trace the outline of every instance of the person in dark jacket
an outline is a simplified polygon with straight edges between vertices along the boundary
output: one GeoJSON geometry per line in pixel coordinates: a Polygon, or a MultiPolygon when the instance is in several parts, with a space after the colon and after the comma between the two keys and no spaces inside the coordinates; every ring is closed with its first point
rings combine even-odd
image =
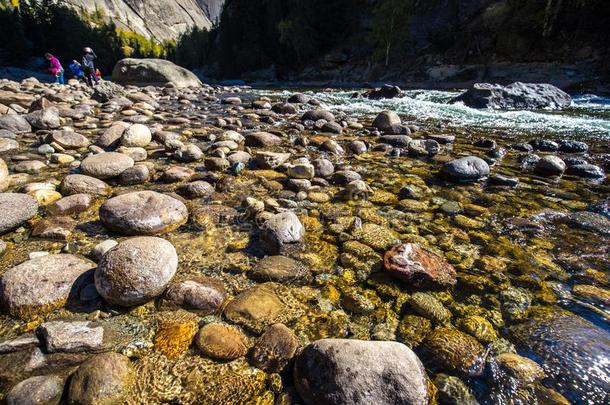
{"type": "Polygon", "coordinates": [[[97,57],[93,50],[89,47],[86,47],[83,49],[84,53],[82,60],[82,64],[85,76],[85,80],[89,86],[93,86],[98,84],[99,80],[96,76],[95,71],[96,71],[95,66],[95,61],[97,57]]]}

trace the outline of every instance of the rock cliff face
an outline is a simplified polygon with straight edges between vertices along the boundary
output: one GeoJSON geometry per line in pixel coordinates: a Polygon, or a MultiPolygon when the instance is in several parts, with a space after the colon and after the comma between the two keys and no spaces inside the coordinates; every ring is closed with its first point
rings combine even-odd
{"type": "Polygon", "coordinates": [[[225,0],[88,0],[63,0],[79,11],[93,12],[101,9],[119,28],[141,34],[147,37],[160,41],[171,39],[176,39],[179,35],[192,27],[209,28],[216,22],[220,15],[225,0]]]}

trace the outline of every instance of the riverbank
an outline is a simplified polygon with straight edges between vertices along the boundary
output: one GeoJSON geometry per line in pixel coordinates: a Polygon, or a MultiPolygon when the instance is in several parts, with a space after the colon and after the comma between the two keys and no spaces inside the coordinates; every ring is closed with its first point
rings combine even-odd
{"type": "Polygon", "coordinates": [[[2,237],[0,275],[0,398],[30,399],[41,392],[75,401],[95,400],[134,403],[313,403],[360,396],[365,389],[373,403],[452,401],[456,403],[497,403],[502,401],[607,402],[609,371],[603,362],[610,345],[608,328],[609,152],[605,130],[604,99],[576,99],[577,110],[559,112],[479,111],[444,103],[455,92],[414,91],[394,100],[351,99],[349,91],[317,90],[309,93],[230,86],[108,86],[96,94],[81,84],[49,85],[31,79],[20,82],[0,81],[0,101],[13,111],[1,114],[0,227],[2,237]]]}

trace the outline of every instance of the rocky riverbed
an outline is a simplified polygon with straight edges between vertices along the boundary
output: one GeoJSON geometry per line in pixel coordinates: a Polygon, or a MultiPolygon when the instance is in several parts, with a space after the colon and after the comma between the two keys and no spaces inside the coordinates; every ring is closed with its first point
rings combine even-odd
{"type": "MultiPolygon", "coordinates": [[[[388,111],[347,113],[306,94],[232,87],[123,87],[106,82],[94,92],[81,85],[58,86],[27,79],[20,83],[0,80],[0,306],[0,398],[10,403],[236,403],[468,404],[485,403],[608,403],[610,375],[609,290],[610,202],[608,141],[586,136],[585,142],[555,131],[531,133],[475,128],[388,111]]],[[[331,100],[335,91],[327,89],[317,98],[331,100]]]]}

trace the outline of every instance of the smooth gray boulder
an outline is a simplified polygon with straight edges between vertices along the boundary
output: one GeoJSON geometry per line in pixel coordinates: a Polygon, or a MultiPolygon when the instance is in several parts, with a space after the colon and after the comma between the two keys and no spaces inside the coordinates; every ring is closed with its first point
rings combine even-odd
{"type": "Polygon", "coordinates": [[[31,126],[36,129],[46,130],[59,128],[61,124],[59,116],[59,110],[55,107],[49,107],[29,113],[24,116],[31,126]]]}
{"type": "Polygon", "coordinates": [[[134,160],[130,157],[124,154],[115,152],[107,152],[89,156],[82,161],[80,168],[83,174],[102,180],[118,177],[124,170],[134,166],[134,160]]]}
{"type": "Polygon", "coordinates": [[[110,230],[128,235],[154,235],[174,231],[188,220],[188,210],[182,202],[170,196],[153,191],[138,191],[119,195],[108,200],[100,207],[99,214],[101,222],[110,230]]]}
{"type": "Polygon", "coordinates": [[[292,212],[291,211],[280,213],[274,215],[265,222],[262,227],[262,233],[261,237],[266,249],[269,254],[278,254],[283,252],[287,249],[298,245],[302,240],[305,233],[305,229],[296,215],[292,212]]]}
{"type": "Polygon", "coordinates": [[[88,139],[84,136],[73,131],[63,130],[56,130],[51,135],[51,140],[59,145],[65,149],[78,149],[87,147],[90,143],[88,139]]]}
{"type": "Polygon", "coordinates": [[[502,86],[497,84],[481,83],[474,84],[472,88],[452,100],[451,103],[456,103],[460,102],[469,107],[476,108],[487,108],[507,110],[538,109],[561,109],[569,107],[572,101],[571,96],[555,86],[548,84],[526,83],[516,82],[506,86],[502,86]]]}
{"type": "Polygon", "coordinates": [[[488,176],[490,172],[489,165],[483,159],[473,156],[469,156],[445,163],[442,170],[444,174],[448,176],[452,180],[460,182],[469,182],[476,181],[488,176]]]}
{"type": "Polygon", "coordinates": [[[164,85],[171,82],[178,88],[191,87],[201,87],[202,83],[194,73],[169,61],[160,59],[141,59],[127,58],[119,61],[115,66],[112,73],[112,80],[118,84],[127,85],[129,84],[141,86],[154,85],[164,85]]]}
{"type": "Polygon", "coordinates": [[[37,200],[27,194],[15,193],[0,193],[0,234],[3,234],[17,228],[37,214],[39,206],[37,200]]]}
{"type": "Polygon", "coordinates": [[[104,404],[119,403],[133,375],[133,370],[131,366],[129,358],[118,353],[105,353],[99,354],[83,363],[72,376],[68,392],[69,403],[76,404],[104,404]]]}
{"type": "Polygon", "coordinates": [[[19,134],[24,133],[31,132],[32,129],[29,123],[25,118],[20,115],[16,114],[8,114],[0,116],[0,129],[8,131],[15,134],[19,134]]]}
{"type": "Polygon", "coordinates": [[[294,370],[294,377],[297,390],[307,405],[331,404],[336,405],[386,405],[402,404],[415,405],[426,405],[428,401],[428,389],[426,373],[422,364],[414,352],[402,343],[381,341],[367,341],[347,339],[321,339],[305,347],[296,360],[294,370]]]}
{"type": "Polygon", "coordinates": [[[176,273],[178,265],[178,257],[174,246],[169,242],[163,239],[155,237],[137,237],[123,241],[103,255],[95,272],[95,285],[100,295],[107,301],[112,304],[129,307],[142,304],[162,294],[173,278],[176,273]]]}
{"type": "Polygon", "coordinates": [[[31,259],[8,270],[0,279],[0,304],[11,316],[26,317],[32,314],[44,314],[64,306],[70,299],[78,294],[79,288],[83,286],[89,270],[95,268],[95,264],[72,254],[52,254],[31,259]]]}
{"type": "Polygon", "coordinates": [[[552,155],[548,155],[542,157],[537,163],[535,167],[535,172],[542,175],[558,176],[563,174],[566,169],[566,164],[562,159],[557,156],[552,155]]]}
{"type": "Polygon", "coordinates": [[[397,113],[392,111],[383,111],[377,115],[373,122],[373,127],[374,127],[380,130],[385,130],[401,124],[401,120],[397,113]]]}
{"type": "Polygon", "coordinates": [[[110,186],[103,181],[94,177],[78,174],[69,174],[64,178],[60,184],[60,190],[63,195],[83,194],[102,195],[106,195],[110,194],[110,186]]]}
{"type": "Polygon", "coordinates": [[[325,120],[329,122],[335,121],[335,117],[334,114],[327,110],[321,108],[317,108],[312,110],[306,111],[301,118],[302,121],[310,120],[311,121],[325,120]]]}
{"type": "Polygon", "coordinates": [[[6,405],[55,405],[60,403],[64,387],[64,381],[61,377],[54,375],[44,375],[42,376],[34,376],[20,382],[9,391],[6,397],[6,405]]]}

